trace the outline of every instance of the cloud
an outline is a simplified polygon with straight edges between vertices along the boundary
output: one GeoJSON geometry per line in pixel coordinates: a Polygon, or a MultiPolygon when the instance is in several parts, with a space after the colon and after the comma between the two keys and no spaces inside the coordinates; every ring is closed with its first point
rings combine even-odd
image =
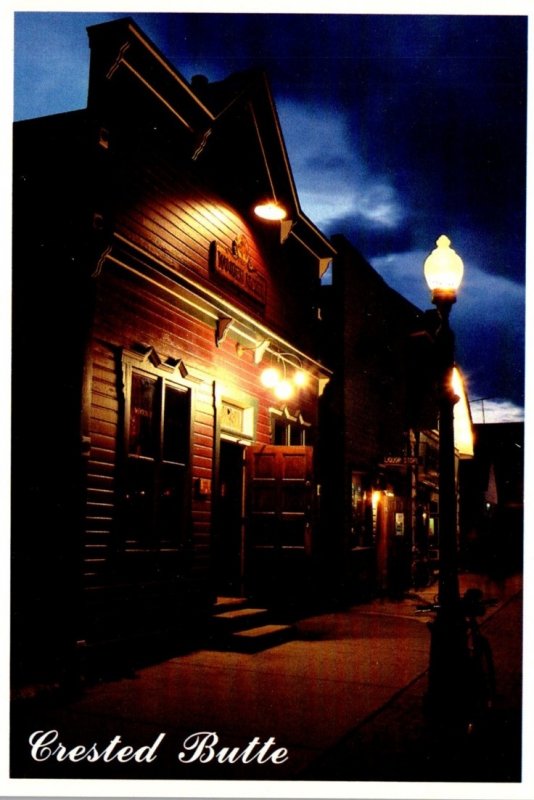
{"type": "Polygon", "coordinates": [[[370,173],[351,133],[348,117],[339,111],[335,112],[329,107],[282,99],[278,103],[278,110],[300,201],[305,213],[328,234],[339,230],[339,220],[350,218],[355,227],[372,231],[384,231],[393,230],[402,224],[405,214],[401,200],[393,184],[384,176],[375,176],[370,173]]]}
{"type": "Polygon", "coordinates": [[[473,423],[477,424],[484,423],[500,423],[523,422],[525,417],[525,409],[507,400],[493,399],[491,400],[471,401],[471,411],[473,423]]]}
{"type": "MultiPolygon", "coordinates": [[[[525,294],[522,284],[501,276],[488,274],[474,261],[464,257],[465,272],[457,303],[451,313],[451,324],[455,332],[457,357],[466,378],[470,398],[486,397],[496,404],[492,413],[513,415],[513,408],[521,410],[524,403],[525,294]]],[[[431,298],[423,276],[423,264],[428,252],[419,249],[402,253],[394,253],[370,260],[372,265],[388,284],[421,309],[431,307],[431,298]]]]}
{"type": "Polygon", "coordinates": [[[430,305],[430,295],[424,279],[423,270],[424,261],[428,255],[428,251],[418,250],[412,250],[398,253],[392,252],[388,255],[371,258],[371,264],[390,286],[420,308],[424,308],[430,305]]]}
{"type": "Polygon", "coordinates": [[[327,234],[342,233],[358,248],[390,286],[420,308],[430,308],[431,298],[423,276],[423,265],[444,223],[455,247],[465,261],[465,277],[451,320],[456,334],[458,359],[468,382],[470,398],[491,397],[491,414],[496,419],[515,418],[523,413],[524,395],[525,295],[520,271],[505,262],[499,238],[493,230],[483,231],[479,224],[460,213],[453,215],[438,212],[431,202],[416,202],[417,181],[411,179],[402,193],[396,188],[394,180],[372,172],[372,165],[366,162],[360,148],[364,146],[352,129],[349,115],[324,106],[286,99],[279,101],[278,109],[301,203],[306,213],[327,234]],[[414,247],[414,242],[424,242],[429,246],[425,250],[414,247]]]}

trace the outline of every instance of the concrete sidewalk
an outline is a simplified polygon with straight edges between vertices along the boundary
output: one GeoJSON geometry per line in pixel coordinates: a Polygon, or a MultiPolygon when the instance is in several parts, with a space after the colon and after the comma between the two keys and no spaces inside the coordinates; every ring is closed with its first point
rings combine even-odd
{"type": "MultiPolygon", "coordinates": [[[[422,707],[429,653],[428,617],[414,614],[417,603],[434,598],[436,586],[398,601],[378,600],[333,613],[321,614],[298,621],[294,639],[253,655],[203,648],[142,669],[129,677],[89,687],[81,697],[65,704],[23,703],[14,708],[12,722],[12,777],[264,780],[456,780],[449,756],[439,765],[425,731],[422,707]],[[60,742],[68,749],[96,744],[98,753],[105,751],[114,737],[122,737],[110,754],[125,746],[145,748],[138,760],[86,760],[81,749],[75,762],[51,757],[38,761],[31,757],[29,738],[34,731],[59,731],[52,749],[60,742]],[[157,741],[152,760],[141,759],[157,741]]],[[[500,602],[489,612],[485,628],[494,650],[501,695],[498,737],[509,731],[507,751],[503,757],[499,777],[486,777],[481,763],[472,780],[517,780],[519,741],[512,741],[517,732],[521,698],[521,578],[508,579],[497,585],[477,576],[461,575],[461,589],[477,585],[500,602]]],[[[449,745],[439,742],[440,754],[449,745]]],[[[47,756],[44,748],[36,755],[47,756]]]]}
{"type": "Polygon", "coordinates": [[[506,600],[483,625],[483,632],[491,644],[497,677],[496,696],[492,709],[481,723],[470,734],[464,729],[450,731],[430,726],[423,712],[427,681],[426,673],[419,677],[314,763],[299,776],[308,780],[391,781],[491,782],[519,782],[521,778],[521,724],[522,689],[521,658],[522,593],[518,593],[506,600]]]}

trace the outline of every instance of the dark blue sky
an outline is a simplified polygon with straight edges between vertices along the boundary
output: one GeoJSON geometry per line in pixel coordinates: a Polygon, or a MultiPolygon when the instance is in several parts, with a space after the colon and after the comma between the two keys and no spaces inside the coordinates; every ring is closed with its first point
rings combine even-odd
{"type": "MultiPolygon", "coordinates": [[[[391,285],[423,309],[431,305],[422,272],[423,261],[441,233],[446,233],[465,263],[465,278],[451,320],[457,336],[458,360],[466,376],[470,398],[493,398],[485,402],[486,420],[515,419],[524,402],[527,16],[517,16],[320,14],[157,14],[132,12],[131,16],[187,79],[200,72],[213,81],[250,66],[265,68],[271,83],[301,203],[308,216],[327,234],[344,233],[391,285]]],[[[86,101],[89,55],[86,26],[125,14],[33,13],[15,14],[15,118],[20,119],[84,107],[86,101]]],[[[473,402],[472,412],[478,420],[481,404],[473,402]]]]}

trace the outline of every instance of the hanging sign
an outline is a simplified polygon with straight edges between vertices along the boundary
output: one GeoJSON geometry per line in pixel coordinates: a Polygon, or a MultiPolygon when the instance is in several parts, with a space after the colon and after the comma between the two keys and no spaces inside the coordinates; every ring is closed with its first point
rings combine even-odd
{"type": "Polygon", "coordinates": [[[395,467],[408,466],[406,465],[413,466],[417,464],[417,458],[409,456],[385,456],[382,465],[391,467],[391,466],[395,467]]]}
{"type": "Polygon", "coordinates": [[[244,236],[239,236],[232,243],[231,248],[216,241],[212,241],[210,248],[210,268],[212,272],[238,288],[262,304],[266,303],[266,280],[252,265],[248,250],[248,245],[244,236]]]}

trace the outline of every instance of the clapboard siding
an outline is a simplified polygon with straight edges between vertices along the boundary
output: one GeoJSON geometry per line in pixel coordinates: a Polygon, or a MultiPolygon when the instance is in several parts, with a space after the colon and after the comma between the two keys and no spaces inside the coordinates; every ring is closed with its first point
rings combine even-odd
{"type": "MultiPolygon", "coordinates": [[[[102,279],[95,329],[99,339],[93,348],[93,378],[90,420],[92,445],[88,476],[85,547],[86,561],[86,580],[93,587],[100,577],[103,582],[112,555],[112,533],[119,507],[115,479],[118,456],[122,443],[119,414],[121,401],[116,391],[122,380],[118,355],[121,347],[131,347],[139,341],[149,344],[163,357],[170,355],[183,358],[188,368],[209,365],[212,360],[213,331],[172,306],[157,299],[141,288],[132,284],[126,293],[124,275],[111,273],[102,279]]],[[[193,400],[191,476],[192,480],[191,517],[194,558],[193,567],[196,575],[207,575],[209,563],[211,504],[209,499],[196,500],[193,490],[196,478],[211,478],[213,471],[213,444],[214,414],[212,381],[192,384],[193,400]]]]}
{"type": "Polygon", "coordinates": [[[317,278],[317,264],[310,258],[306,270],[296,267],[294,258],[279,247],[274,259],[270,258],[250,225],[227,203],[208,187],[203,187],[196,176],[191,175],[182,165],[181,169],[164,160],[166,154],[161,154],[159,160],[153,155],[140,176],[137,170],[131,170],[130,191],[122,194],[136,199],[131,205],[124,204],[116,219],[116,229],[119,234],[150,255],[196,281],[216,289],[219,294],[249,313],[260,316],[275,330],[284,335],[302,330],[306,325],[294,325],[297,318],[309,324],[311,320],[301,298],[308,296],[317,278]],[[209,250],[212,242],[217,241],[228,248],[239,235],[246,237],[251,265],[266,280],[266,301],[264,309],[256,301],[240,292],[232,285],[212,276],[209,269],[209,250]],[[288,320],[288,309],[294,321],[288,320]]]}
{"type": "Polygon", "coordinates": [[[88,432],[91,444],[86,483],[85,527],[83,542],[84,564],[84,580],[87,587],[103,582],[107,565],[112,555],[112,537],[116,508],[115,478],[117,454],[119,401],[117,395],[117,380],[113,350],[93,340],[91,356],[93,366],[92,373],[92,398],[88,432]]]}
{"type": "MultiPolygon", "coordinates": [[[[181,360],[187,372],[183,382],[178,372],[175,377],[190,387],[192,400],[190,480],[188,541],[192,550],[188,579],[196,586],[212,592],[212,497],[195,491],[200,478],[213,481],[217,423],[214,386],[226,386],[230,396],[247,396],[257,409],[254,442],[269,445],[272,434],[271,406],[282,407],[258,381],[263,365],[254,365],[251,351],[238,356],[235,338],[231,335],[216,347],[214,323],[182,302],[174,302],[166,275],[161,291],[148,280],[164,267],[178,275],[173,291],[179,299],[181,281],[186,280],[192,290],[197,285],[295,343],[295,332],[305,328],[298,292],[308,291],[315,266],[310,258],[308,274],[269,236],[261,233],[199,178],[194,169],[167,150],[141,141],[118,157],[113,166],[119,185],[113,208],[112,255],[97,276],[93,329],[91,402],[88,421],[91,450],[88,464],[84,542],[85,578],[96,628],[105,621],[108,602],[113,606],[114,558],[120,536],[120,466],[123,443],[121,351],[140,345],[153,348],[162,361],[168,358],[181,360]],[[246,240],[251,267],[265,279],[266,296],[264,305],[211,271],[209,259],[212,241],[229,248],[240,235],[246,240]]],[[[161,617],[163,596],[169,598],[181,588],[168,576],[143,597],[145,619],[161,617]]],[[[311,386],[290,403],[290,414],[300,412],[309,423],[316,422],[316,388],[311,386]]],[[[136,602],[136,587],[121,575],[120,603],[136,602]]],[[[139,576],[143,576],[143,551],[131,552],[139,576]]]]}

